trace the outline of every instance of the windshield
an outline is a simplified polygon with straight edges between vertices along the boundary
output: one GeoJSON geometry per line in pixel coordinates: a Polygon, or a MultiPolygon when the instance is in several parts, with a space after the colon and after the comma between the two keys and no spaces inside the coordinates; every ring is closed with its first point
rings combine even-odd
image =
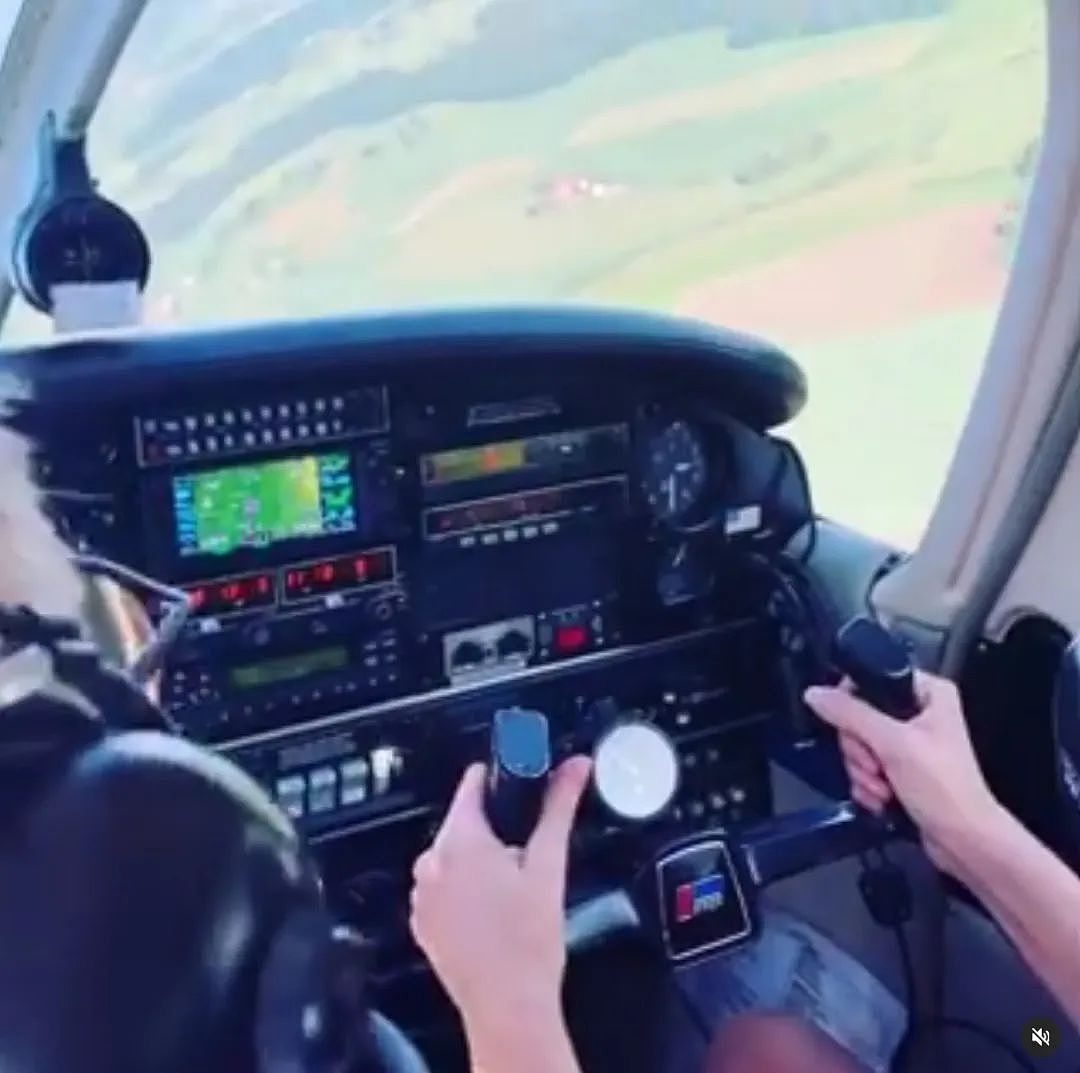
{"type": "Polygon", "coordinates": [[[0,57],[4,54],[23,0],[0,0],[0,57]]]}
{"type": "Polygon", "coordinates": [[[688,314],[765,336],[790,349],[810,375],[811,405],[788,432],[806,452],[821,511],[908,547],[919,537],[945,472],[1000,305],[1025,193],[1036,161],[1044,101],[1044,17],[1040,0],[207,0],[194,4],[151,0],[93,127],[92,151],[103,190],[142,219],[156,255],[149,319],[188,322],[337,314],[378,306],[455,301],[560,300],[615,303],[688,314]]]}
{"type": "Polygon", "coordinates": [[[22,0],[0,0],[0,54],[5,49],[16,19],[22,0]]]}
{"type": "Polygon", "coordinates": [[[12,30],[16,21],[23,0],[0,0],[0,53],[5,49],[12,30]]]}

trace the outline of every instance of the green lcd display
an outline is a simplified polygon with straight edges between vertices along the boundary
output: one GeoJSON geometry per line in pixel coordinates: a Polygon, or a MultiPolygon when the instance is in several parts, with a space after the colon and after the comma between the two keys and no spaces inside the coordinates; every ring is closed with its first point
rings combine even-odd
{"type": "Polygon", "coordinates": [[[179,475],[172,480],[177,543],[181,555],[226,555],[245,547],[264,547],[286,540],[352,532],[358,525],[350,457],[342,452],[323,455],[311,455],[179,475]]]}
{"type": "Polygon", "coordinates": [[[300,679],[313,674],[343,669],[348,663],[348,650],[343,647],[333,647],[310,652],[299,655],[268,660],[233,668],[230,673],[231,684],[237,689],[252,689],[300,679]]]}

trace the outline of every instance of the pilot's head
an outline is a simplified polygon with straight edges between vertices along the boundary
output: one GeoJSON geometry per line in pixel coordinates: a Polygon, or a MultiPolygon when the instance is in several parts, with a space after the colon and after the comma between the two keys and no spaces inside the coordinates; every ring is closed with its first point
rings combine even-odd
{"type": "Polygon", "coordinates": [[[111,715],[63,677],[62,646],[84,630],[81,573],[42,513],[29,473],[26,445],[0,428],[0,666],[29,653],[46,659],[60,688],[46,692],[24,676],[0,676],[0,1069],[14,1073],[335,1073],[372,1067],[358,970],[332,936],[317,875],[291,824],[258,787],[232,764],[178,738],[155,732],[110,733],[111,715]]]}

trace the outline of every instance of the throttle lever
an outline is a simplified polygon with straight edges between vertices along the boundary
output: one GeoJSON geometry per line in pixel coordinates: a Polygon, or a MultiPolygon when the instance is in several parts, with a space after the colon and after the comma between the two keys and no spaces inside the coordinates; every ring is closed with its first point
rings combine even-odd
{"type": "Polygon", "coordinates": [[[915,687],[914,668],[908,652],[902,643],[880,624],[866,616],[860,616],[848,622],[837,634],[834,646],[834,660],[837,666],[853,683],[856,695],[875,708],[896,720],[908,721],[919,714],[920,707],[915,687]]]}
{"type": "MultiPolygon", "coordinates": [[[[850,621],[839,630],[834,643],[834,660],[839,670],[851,680],[856,696],[884,714],[898,721],[906,722],[916,717],[921,709],[916,691],[914,667],[907,649],[900,640],[879,623],[867,616],[859,616],[850,621]]],[[[915,830],[913,823],[899,804],[893,801],[881,816],[872,818],[883,833],[892,836],[910,834],[915,830]]]]}
{"type": "Polygon", "coordinates": [[[491,734],[491,755],[485,799],[485,811],[493,831],[504,844],[523,847],[528,841],[539,819],[551,766],[550,732],[547,718],[541,713],[516,707],[497,711],[494,717],[491,734]]]}

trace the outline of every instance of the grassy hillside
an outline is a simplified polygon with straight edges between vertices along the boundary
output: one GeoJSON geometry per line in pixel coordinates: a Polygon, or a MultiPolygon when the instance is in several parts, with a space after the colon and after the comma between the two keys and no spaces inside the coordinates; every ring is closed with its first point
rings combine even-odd
{"type": "Polygon", "coordinates": [[[732,46],[718,3],[701,0],[536,0],[207,0],[197,20],[157,0],[114,84],[98,125],[96,148],[106,190],[140,214],[156,245],[155,315],[185,320],[320,314],[387,304],[457,300],[526,299],[603,301],[685,312],[767,335],[789,347],[810,373],[811,405],[790,431],[808,454],[822,509],[907,544],[914,541],[929,510],[969,398],[1005,281],[1018,211],[1035,157],[1043,104],[1044,28],[1040,0],[955,0],[945,13],[743,48],[732,46]]]}

